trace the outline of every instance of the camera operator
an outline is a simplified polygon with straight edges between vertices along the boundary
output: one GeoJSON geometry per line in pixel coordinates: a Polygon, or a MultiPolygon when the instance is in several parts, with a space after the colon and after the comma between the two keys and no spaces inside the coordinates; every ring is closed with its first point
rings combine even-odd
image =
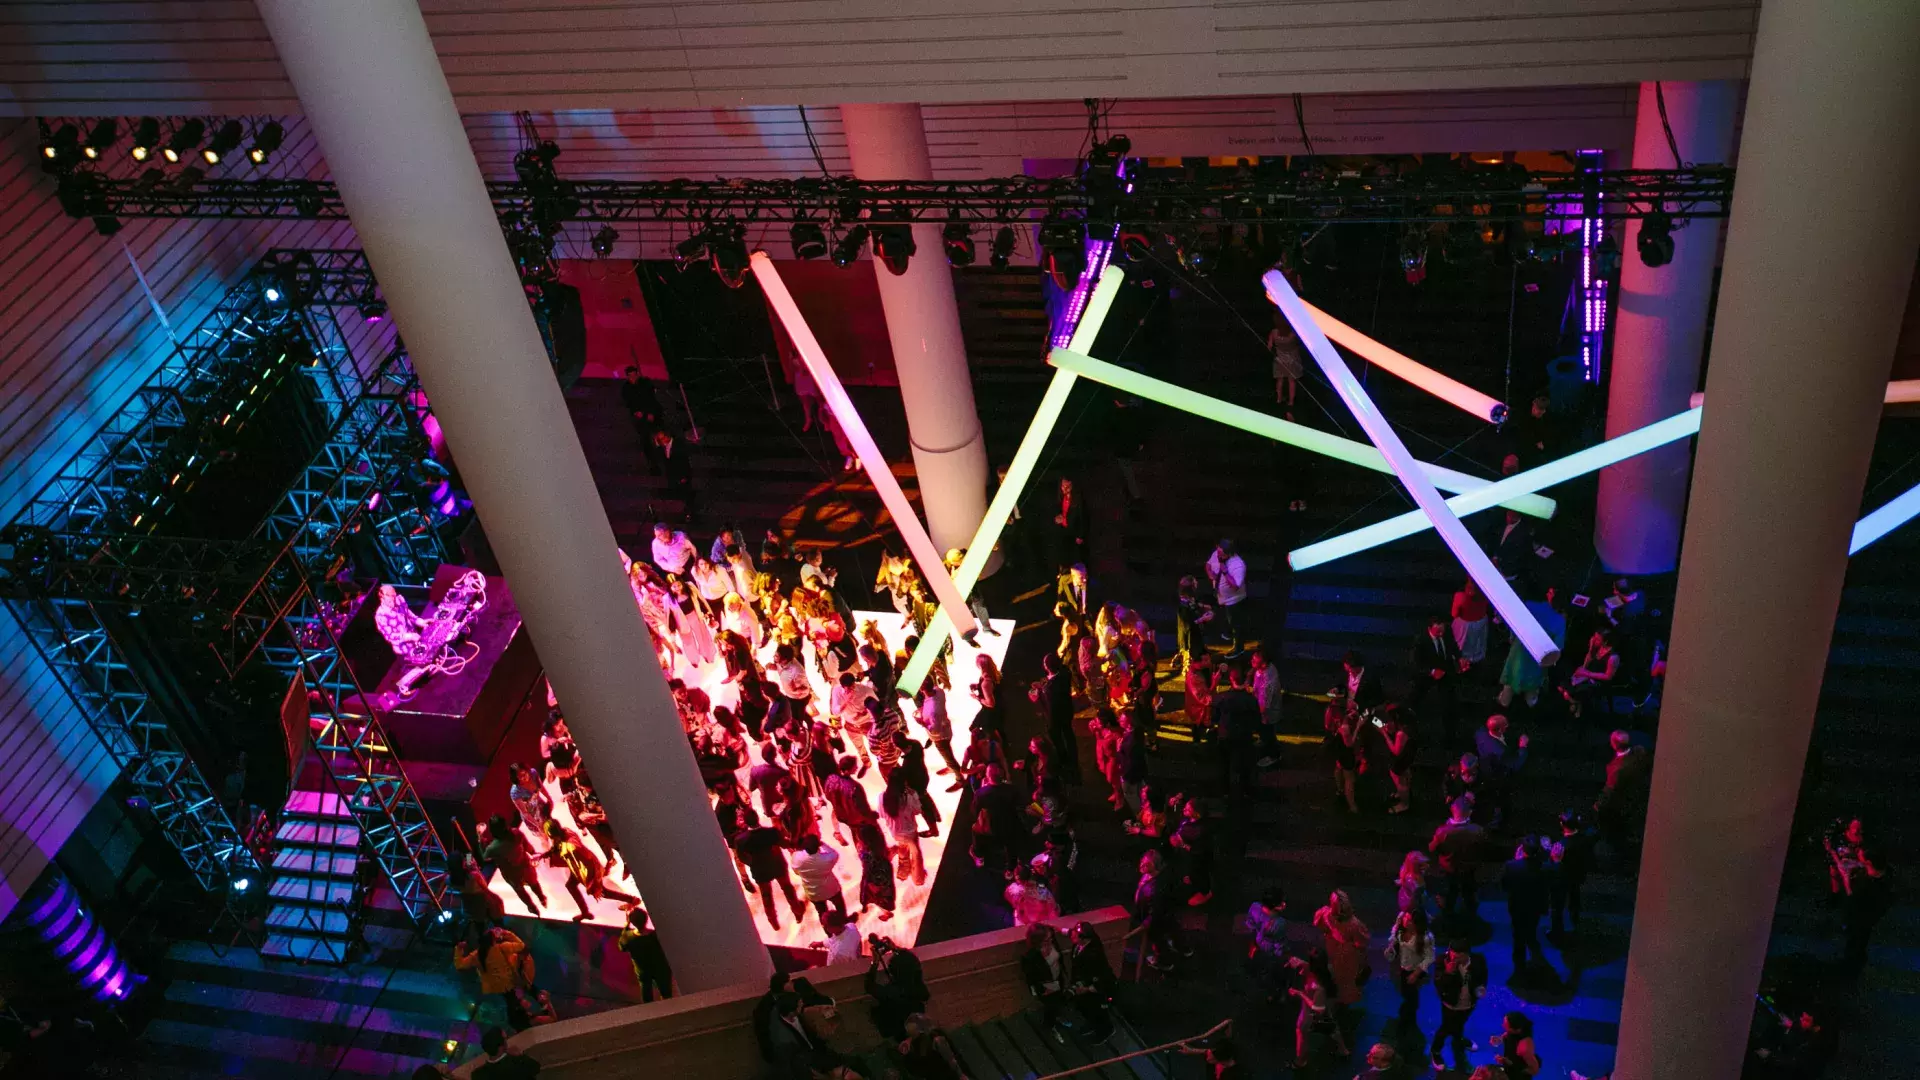
{"type": "Polygon", "coordinates": [[[907,1017],[924,1011],[930,997],[923,976],[920,962],[911,951],[897,947],[889,938],[871,933],[868,940],[871,957],[870,965],[864,981],[864,989],[873,998],[872,1017],[876,1029],[886,1038],[896,1043],[907,1038],[905,1023],[907,1017]]]}
{"type": "Polygon", "coordinates": [[[1845,923],[1845,942],[1841,970],[1847,975],[1856,975],[1865,966],[1869,941],[1875,925],[1888,908],[1890,885],[1887,867],[1881,856],[1879,845],[1871,839],[1861,819],[1855,817],[1834,821],[1823,837],[1823,845],[1828,858],[1831,896],[1842,906],[1845,923]]]}

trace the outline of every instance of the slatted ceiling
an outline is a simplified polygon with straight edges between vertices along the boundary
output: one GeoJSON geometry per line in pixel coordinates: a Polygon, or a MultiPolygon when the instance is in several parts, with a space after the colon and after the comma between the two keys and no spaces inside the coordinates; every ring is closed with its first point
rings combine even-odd
{"type": "MultiPolygon", "coordinates": [[[[113,239],[99,237],[89,222],[68,219],[58,208],[50,180],[41,173],[33,124],[0,120],[0,521],[11,520],[20,508],[152,371],[170,347],[126,261],[121,242],[134,252],[179,334],[189,334],[237,278],[271,246],[358,246],[346,222],[133,221],[113,239]]],[[[118,773],[82,718],[9,615],[0,614],[0,778],[0,876],[0,915],[43,868],[118,773]]],[[[293,123],[274,163],[276,175],[324,174],[323,162],[303,124],[293,123]]],[[[354,337],[391,340],[391,323],[367,325],[348,313],[341,330],[354,337]]]]}
{"type": "MultiPolygon", "coordinates": [[[[858,100],[945,102],[1098,96],[1165,97],[1241,92],[1289,93],[1632,81],[1644,78],[1741,78],[1749,60],[1757,0],[1262,0],[1246,3],[1167,0],[1108,0],[1096,7],[1069,0],[953,4],[944,0],[806,0],[746,3],[570,3],[565,0],[427,0],[425,18],[464,111],[584,107],[657,108],[858,100]]],[[[69,0],[7,5],[7,39],[0,43],[0,80],[13,94],[0,108],[41,113],[170,111],[279,112],[297,108],[257,12],[249,0],[69,0]]]]}

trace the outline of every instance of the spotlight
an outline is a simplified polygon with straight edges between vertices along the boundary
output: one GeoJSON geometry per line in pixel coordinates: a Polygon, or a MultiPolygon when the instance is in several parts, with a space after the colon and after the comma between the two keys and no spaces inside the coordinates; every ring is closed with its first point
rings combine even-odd
{"type": "Polygon", "coordinates": [[[358,311],[366,322],[379,322],[383,320],[388,312],[387,304],[382,300],[376,298],[359,305],[358,311]]]}
{"type": "Polygon", "coordinates": [[[990,264],[994,269],[1007,269],[1016,244],[1016,236],[1012,226],[1002,226],[996,233],[991,245],[990,264]]]}
{"type": "Polygon", "coordinates": [[[1639,254],[1644,265],[1650,268],[1657,268],[1670,262],[1674,254],[1675,246],[1671,234],[1673,223],[1671,216],[1662,210],[1656,210],[1645,217],[1642,221],[1637,243],[1639,254]]]}
{"type": "Polygon", "coordinates": [[[749,269],[749,256],[745,243],[745,227],[738,224],[728,224],[710,228],[709,250],[711,267],[729,288],[742,288],[749,269]]]}
{"type": "Polygon", "coordinates": [[[955,267],[969,267],[976,261],[977,253],[970,227],[966,222],[958,220],[950,220],[945,227],[942,236],[942,243],[949,265],[955,267]]]}
{"type": "Polygon", "coordinates": [[[284,137],[284,129],[280,121],[269,121],[256,132],[253,142],[248,152],[249,159],[255,164],[263,164],[281,147],[284,137]]]}
{"type": "Polygon", "coordinates": [[[291,194],[291,201],[296,213],[303,218],[318,218],[324,209],[324,201],[316,185],[310,181],[305,181],[291,194]]]}
{"type": "Polygon", "coordinates": [[[73,168],[82,157],[80,132],[73,124],[64,124],[56,130],[49,130],[43,121],[41,125],[41,150],[43,157],[43,170],[50,173],[61,174],[73,168]]]}
{"type": "Polygon", "coordinates": [[[609,257],[612,253],[619,234],[609,223],[600,227],[590,238],[590,245],[595,254],[603,258],[609,257]]]}
{"type": "Polygon", "coordinates": [[[103,118],[92,128],[82,149],[84,156],[90,160],[97,160],[118,138],[117,122],[112,118],[103,118]]]}
{"type": "Polygon", "coordinates": [[[910,224],[874,225],[872,232],[874,253],[890,273],[899,276],[906,272],[912,255],[917,251],[910,224]]]}
{"type": "Polygon", "coordinates": [[[235,879],[232,884],[232,888],[235,893],[246,893],[250,888],[252,883],[249,877],[242,876],[235,879]]]}
{"type": "Polygon", "coordinates": [[[819,224],[809,221],[794,222],[790,229],[790,241],[794,258],[801,260],[808,260],[822,257],[828,254],[828,247],[824,232],[819,224]]]}
{"type": "Polygon", "coordinates": [[[205,124],[200,119],[193,119],[177,128],[162,150],[163,157],[170,163],[178,163],[181,159],[182,154],[199,145],[205,135],[205,124]]]}
{"type": "Polygon", "coordinates": [[[835,266],[844,269],[849,267],[858,260],[861,251],[868,241],[868,228],[864,225],[853,225],[835,244],[831,253],[831,260],[835,266]]]}
{"type": "Polygon", "coordinates": [[[1085,266],[1085,225],[1080,220],[1062,221],[1056,220],[1043,225],[1039,238],[1043,254],[1043,262],[1058,288],[1070,291],[1076,287],[1080,275],[1085,266]]]}
{"type": "Polygon", "coordinates": [[[202,151],[202,157],[210,165],[219,163],[224,156],[238,147],[244,135],[243,125],[237,120],[228,120],[220,128],[202,151]]]}
{"type": "Polygon", "coordinates": [[[1118,249],[1123,259],[1130,263],[1143,261],[1151,255],[1152,239],[1145,234],[1123,228],[1116,241],[1118,249]]]}
{"type": "Polygon", "coordinates": [[[675,248],[674,262],[677,269],[683,271],[704,255],[708,237],[705,231],[695,234],[679,242],[675,248]]]}
{"type": "Polygon", "coordinates": [[[133,144],[130,151],[131,158],[137,162],[146,161],[158,143],[159,135],[159,121],[152,117],[146,117],[139,121],[133,131],[133,144]]]}
{"type": "Polygon", "coordinates": [[[455,913],[450,909],[442,909],[436,918],[439,923],[446,923],[452,921],[455,913]]]}
{"type": "Polygon", "coordinates": [[[279,303],[284,295],[277,286],[269,285],[265,287],[263,295],[269,303],[279,303]]]}

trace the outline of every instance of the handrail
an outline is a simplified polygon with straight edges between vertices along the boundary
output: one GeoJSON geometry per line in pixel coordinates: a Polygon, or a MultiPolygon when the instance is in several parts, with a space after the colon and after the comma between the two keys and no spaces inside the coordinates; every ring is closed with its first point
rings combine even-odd
{"type": "Polygon", "coordinates": [[[1036,1080],[1056,1080],[1096,1070],[1135,1058],[1177,1049],[1184,1050],[1192,1043],[1230,1029],[1232,1025],[1232,1019],[1221,1022],[1204,1032],[1192,1037],[1134,1051],[1096,1062],[1040,1077],[1036,1080]]]}

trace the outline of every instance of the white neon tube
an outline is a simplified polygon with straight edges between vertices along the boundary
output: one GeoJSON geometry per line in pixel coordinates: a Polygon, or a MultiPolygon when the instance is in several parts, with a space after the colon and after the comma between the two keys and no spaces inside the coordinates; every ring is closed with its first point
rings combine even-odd
{"type": "Polygon", "coordinates": [[[1560,650],[1444,501],[1430,478],[1425,474],[1307,311],[1282,274],[1277,269],[1262,277],[1269,297],[1284,313],[1324,373],[1414,499],[1524,647],[1544,669],[1557,660],[1560,650]]]}
{"type": "MultiPolygon", "coordinates": [[[[1698,433],[1702,411],[1697,407],[1658,422],[1447,500],[1448,507],[1459,517],[1488,509],[1509,495],[1530,492],[1555,485],[1698,433]]],[[[1296,549],[1287,556],[1290,566],[1296,570],[1306,569],[1426,530],[1432,526],[1424,513],[1416,510],[1296,549]]]]}
{"type": "MultiPolygon", "coordinates": [[[[1884,404],[1920,403],[1920,379],[1912,380],[1895,380],[1888,383],[1884,398],[1884,404]]],[[[1690,404],[1697,408],[1704,403],[1705,394],[1697,392],[1691,395],[1690,404]]]]}
{"type": "Polygon", "coordinates": [[[1492,397],[1413,360],[1347,325],[1309,303],[1302,301],[1302,305],[1328,338],[1383,370],[1483,420],[1498,424],[1506,418],[1507,406],[1492,397]]]}
{"type": "Polygon", "coordinates": [[[754,252],[750,258],[751,268],[812,377],[911,552],[928,584],[963,634],[978,626],[943,565],[942,555],[934,545],[890,469],[773,264],[765,252],[754,252]]]}
{"type": "MultiPolygon", "coordinates": [[[[1070,350],[1054,349],[1048,361],[1056,367],[1161,404],[1223,423],[1229,426],[1389,475],[1394,472],[1384,456],[1374,447],[1214,398],[1070,350]]],[[[1424,462],[1420,467],[1436,487],[1453,492],[1475,491],[1490,485],[1492,481],[1424,462]]],[[[1557,507],[1553,499],[1535,494],[1519,494],[1503,500],[1502,504],[1523,514],[1543,519],[1552,517],[1557,507]]]]}
{"type": "Polygon", "coordinates": [[[1852,533],[1849,551],[1850,555],[1858,552],[1909,520],[1920,514],[1920,485],[1917,485],[1865,516],[1857,523],[1852,533]]]}

